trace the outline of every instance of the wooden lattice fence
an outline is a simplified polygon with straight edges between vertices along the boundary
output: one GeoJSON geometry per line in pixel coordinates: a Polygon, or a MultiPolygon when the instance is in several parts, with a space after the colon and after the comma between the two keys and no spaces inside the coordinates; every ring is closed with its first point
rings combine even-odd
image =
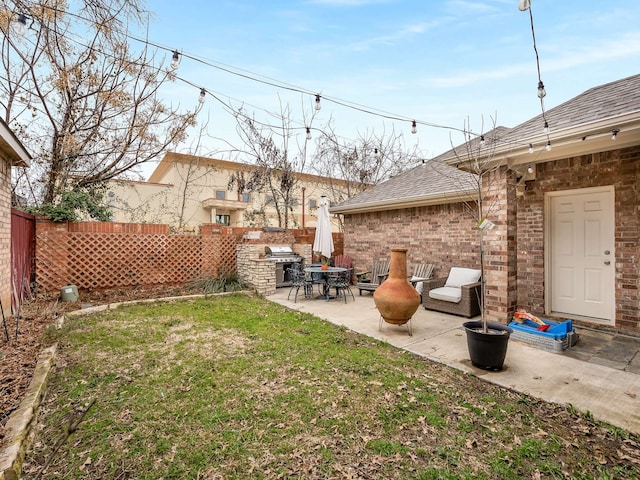
{"type": "Polygon", "coordinates": [[[38,219],[36,237],[37,274],[36,281],[39,289],[43,291],[56,291],[66,285],[75,285],[80,289],[107,289],[111,288],[168,284],[183,284],[193,280],[233,273],[236,269],[236,236],[230,229],[218,228],[204,228],[201,235],[170,234],[166,225],[145,225],[109,223],[89,223],[79,224],[53,223],[45,219],[38,219]]]}

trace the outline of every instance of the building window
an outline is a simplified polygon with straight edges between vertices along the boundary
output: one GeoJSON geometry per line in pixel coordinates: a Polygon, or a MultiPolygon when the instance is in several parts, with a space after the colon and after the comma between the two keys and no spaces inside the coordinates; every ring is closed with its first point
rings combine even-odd
{"type": "Polygon", "coordinates": [[[216,190],[215,193],[215,198],[218,200],[225,200],[226,198],[226,191],[222,191],[216,190]]]}
{"type": "Polygon", "coordinates": [[[267,205],[274,204],[274,200],[273,196],[266,196],[266,200],[265,200],[267,205]]]}
{"type": "Polygon", "coordinates": [[[230,226],[230,215],[218,215],[217,213],[216,218],[216,224],[222,224],[220,225],[230,226]]]}
{"type": "Polygon", "coordinates": [[[242,193],[240,197],[240,201],[247,203],[250,203],[251,201],[251,195],[247,193],[242,193]]]}
{"type": "Polygon", "coordinates": [[[294,198],[290,198],[292,199],[289,199],[289,206],[292,207],[298,206],[299,204],[298,200],[294,198]]]}
{"type": "Polygon", "coordinates": [[[309,202],[309,208],[312,209],[313,209],[317,208],[317,201],[313,199],[310,199],[309,202]]]}

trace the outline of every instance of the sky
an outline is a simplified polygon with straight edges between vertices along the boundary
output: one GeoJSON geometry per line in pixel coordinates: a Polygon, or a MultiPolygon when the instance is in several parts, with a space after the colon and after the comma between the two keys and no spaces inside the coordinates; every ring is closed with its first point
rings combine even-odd
{"type": "MultiPolygon", "coordinates": [[[[242,106],[255,118],[273,123],[267,112],[279,112],[282,105],[289,107],[293,123],[303,135],[312,111],[316,92],[322,96],[322,107],[311,124],[318,129],[331,120],[337,135],[349,140],[370,132],[402,134],[406,148],[417,148],[423,158],[431,158],[464,141],[462,128],[478,133],[489,131],[494,123],[511,128],[541,113],[541,105],[537,96],[538,74],[529,12],[518,10],[518,0],[304,0],[148,0],[147,6],[153,13],[146,36],[161,48],[159,55],[170,59],[173,48],[184,54],[176,73],[179,79],[163,91],[167,101],[194,109],[201,87],[229,105],[242,106]],[[418,121],[418,134],[411,134],[411,119],[418,121]]],[[[597,85],[640,73],[640,2],[633,0],[606,2],[599,0],[531,0],[535,36],[541,76],[547,93],[543,103],[548,110],[597,85]]],[[[177,151],[229,159],[229,145],[238,146],[234,119],[219,101],[208,95],[198,119],[208,133],[196,144],[197,131],[177,151]]],[[[148,176],[155,165],[151,165],[142,174],[148,176]]]]}

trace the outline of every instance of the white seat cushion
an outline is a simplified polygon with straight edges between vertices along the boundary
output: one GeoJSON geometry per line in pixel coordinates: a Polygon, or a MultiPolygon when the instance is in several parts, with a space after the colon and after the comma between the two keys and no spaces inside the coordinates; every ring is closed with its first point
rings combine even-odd
{"type": "Polygon", "coordinates": [[[464,285],[475,283],[479,281],[481,274],[481,270],[457,267],[452,267],[450,270],[449,275],[445,284],[445,287],[460,287],[464,285]]]}
{"type": "Polygon", "coordinates": [[[444,287],[436,288],[429,291],[429,297],[434,299],[439,300],[455,303],[459,303],[462,297],[461,293],[461,289],[458,287],[448,287],[444,287]]]}
{"type": "MultiPolygon", "coordinates": [[[[416,282],[415,287],[416,291],[421,295],[423,290],[423,283],[421,280],[420,282],[416,282]]],[[[410,280],[411,283],[415,281],[417,279],[422,277],[419,277],[413,276],[410,280]]]]}

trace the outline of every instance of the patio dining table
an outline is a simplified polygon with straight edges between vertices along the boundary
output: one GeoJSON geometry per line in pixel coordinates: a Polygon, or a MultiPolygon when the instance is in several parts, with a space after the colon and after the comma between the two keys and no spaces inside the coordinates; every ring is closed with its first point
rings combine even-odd
{"type": "Polygon", "coordinates": [[[321,279],[322,277],[323,292],[321,296],[315,298],[322,298],[328,301],[332,298],[336,298],[330,295],[329,287],[327,281],[327,277],[332,273],[337,273],[346,271],[348,269],[341,267],[337,267],[329,266],[326,270],[319,266],[304,267],[304,272],[314,274],[322,274],[321,279]]]}

